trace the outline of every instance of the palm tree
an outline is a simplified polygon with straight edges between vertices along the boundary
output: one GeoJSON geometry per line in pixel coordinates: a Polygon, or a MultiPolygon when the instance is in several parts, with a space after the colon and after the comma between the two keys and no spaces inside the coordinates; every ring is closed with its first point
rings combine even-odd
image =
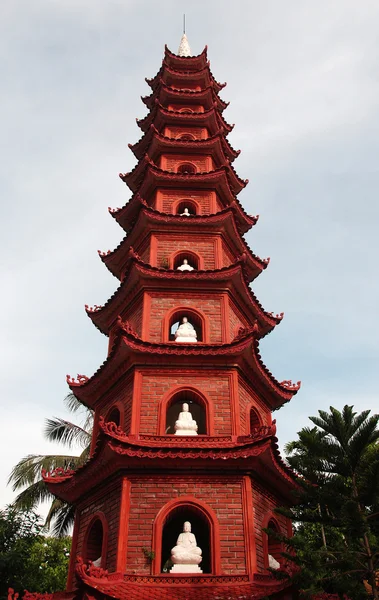
{"type": "MultiPolygon", "coordinates": [[[[337,531],[342,537],[343,545],[332,549],[327,555],[327,560],[332,568],[346,579],[351,576],[358,582],[368,578],[372,588],[373,597],[379,599],[379,591],[376,585],[376,572],[379,567],[379,533],[378,529],[379,491],[379,432],[378,427],[379,415],[371,415],[368,410],[358,414],[353,411],[353,407],[346,405],[341,412],[330,406],[330,412],[319,411],[319,417],[309,417],[315,428],[305,428],[299,432],[299,439],[286,445],[288,463],[304,477],[301,483],[303,490],[299,506],[293,509],[293,517],[301,522],[317,522],[322,525],[330,526],[330,531],[337,531]],[[342,562],[351,566],[343,572],[342,562]]],[[[326,550],[325,534],[322,542],[326,550]]]]}
{"type": "MultiPolygon", "coordinates": [[[[58,537],[67,535],[71,528],[74,518],[74,508],[69,504],[54,497],[49,490],[42,479],[41,470],[50,471],[58,467],[66,469],[76,469],[88,461],[93,423],[93,412],[86,408],[82,426],[60,418],[46,419],[44,433],[45,438],[53,442],[59,442],[69,448],[76,446],[83,448],[80,455],[61,454],[43,455],[30,454],[21,459],[13,468],[9,477],[8,484],[12,484],[14,492],[24,488],[16,498],[13,504],[17,509],[34,509],[43,501],[51,502],[45,525],[48,528],[52,527],[52,533],[58,537]]],[[[83,410],[83,406],[71,392],[64,401],[68,409],[73,413],[78,413],[83,410]]]]}

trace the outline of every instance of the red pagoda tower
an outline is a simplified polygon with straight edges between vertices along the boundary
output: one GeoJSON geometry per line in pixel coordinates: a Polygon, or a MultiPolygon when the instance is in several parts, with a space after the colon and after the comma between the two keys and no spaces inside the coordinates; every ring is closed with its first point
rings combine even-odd
{"type": "Polygon", "coordinates": [[[240,179],[232,165],[238,154],[226,139],[232,128],[222,117],[227,104],[218,95],[224,85],[217,82],[210,71],[206,48],[199,56],[191,56],[185,34],[177,56],[166,48],[161,69],[148,83],[152,94],[142,99],[150,113],[138,123],[144,135],[130,148],[139,162],[132,171],[120,176],[133,193],[125,207],[109,211],[127,235],[115,250],[99,254],[106,266],[121,283],[105,305],[85,309],[98,330],[109,337],[108,357],[92,377],[68,378],[69,386],[81,403],[94,411],[94,427],[90,460],[74,473],[60,470],[44,475],[50,490],[59,498],[76,506],[76,515],[66,598],[156,600],[291,598],[287,584],[273,576],[268,567],[284,568],[280,544],[262,530],[268,527],[290,536],[291,522],[273,512],[277,506],[290,505],[296,478],[280,459],[272,412],[290,400],[301,385],[277,381],[260,359],[259,340],[273,330],[283,317],[265,311],[249,286],[270,262],[257,257],[242,237],[258,220],[246,214],[236,197],[248,182],[240,179]]]}

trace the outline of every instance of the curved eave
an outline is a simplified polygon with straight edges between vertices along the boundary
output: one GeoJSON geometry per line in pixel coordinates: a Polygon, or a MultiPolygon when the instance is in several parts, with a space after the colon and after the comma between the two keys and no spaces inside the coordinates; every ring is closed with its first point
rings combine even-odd
{"type": "Polygon", "coordinates": [[[217,93],[223,89],[226,85],[226,83],[219,83],[214,77],[209,67],[209,63],[202,69],[190,71],[178,70],[172,68],[163,60],[162,65],[155,77],[151,79],[145,78],[146,83],[154,90],[159,85],[160,79],[164,80],[169,85],[170,80],[175,81],[182,80],[185,87],[185,82],[196,82],[202,89],[213,83],[214,86],[217,93]]]}
{"type": "MultiPolygon", "coordinates": [[[[188,176],[195,177],[194,181],[200,176],[220,174],[224,172],[232,195],[235,196],[247,185],[248,181],[244,181],[240,179],[233,168],[230,164],[225,164],[211,171],[208,171],[196,173],[177,173],[161,169],[150,159],[147,154],[143,159],[139,161],[135,168],[131,171],[125,174],[120,174],[120,178],[126,183],[131,191],[135,194],[140,188],[146,175],[146,169],[150,166],[153,171],[158,172],[162,175],[171,176],[178,176],[179,181],[184,177],[188,176]]],[[[192,159],[188,154],[188,160],[192,159]]]]}
{"type": "Polygon", "coordinates": [[[266,312],[247,283],[244,271],[244,261],[240,260],[227,267],[209,271],[199,270],[188,272],[180,272],[176,270],[164,269],[153,267],[136,258],[130,258],[128,264],[124,278],[117,289],[104,306],[92,310],[86,306],[87,314],[95,325],[103,334],[108,335],[111,328],[118,316],[124,312],[127,300],[131,293],[135,294],[138,288],[157,286],[161,291],[162,288],[175,290],[175,283],[178,290],[183,289],[193,290],[200,281],[208,288],[213,285],[218,287],[220,283],[229,290],[233,287],[233,297],[240,290],[239,298],[243,301],[245,311],[250,313],[249,318],[258,321],[260,338],[268,334],[281,320],[283,315],[274,316],[266,312]]]}
{"type": "MultiPolygon", "coordinates": [[[[43,479],[50,491],[63,500],[74,503],[84,494],[107,478],[114,476],[119,470],[137,471],[148,468],[162,470],[181,471],[184,467],[208,472],[213,471],[253,471],[256,478],[262,479],[289,498],[292,491],[297,488],[295,475],[282,461],[277,449],[277,438],[270,432],[260,436],[234,437],[232,443],[226,438],[224,442],[221,437],[201,436],[203,439],[170,436],[133,436],[119,435],[103,429],[99,435],[94,454],[83,466],[65,476],[59,472],[58,477],[55,472],[43,474],[43,479]],[[149,441],[144,442],[143,437],[148,437],[149,441]],[[153,438],[157,437],[157,443],[153,438]]],[[[115,426],[111,422],[107,426],[115,426]]]]}
{"type": "Polygon", "coordinates": [[[178,70],[182,69],[186,71],[193,71],[203,70],[208,65],[207,50],[207,46],[205,46],[202,52],[198,55],[187,57],[183,57],[178,55],[174,53],[165,45],[163,62],[167,64],[171,69],[178,70]]]}
{"type": "MultiPolygon", "coordinates": [[[[141,195],[137,193],[132,196],[132,197],[123,207],[114,209],[108,207],[109,212],[127,234],[129,232],[137,217],[139,212],[143,206],[147,206],[147,203],[142,199],[141,195]]],[[[243,234],[250,230],[256,223],[258,219],[258,216],[249,215],[245,212],[243,207],[236,197],[233,197],[231,204],[221,211],[220,211],[214,215],[219,215],[225,210],[232,208],[240,233],[243,234]]],[[[185,217],[197,224],[199,219],[205,219],[213,215],[196,215],[198,216],[185,217]]],[[[144,191],[151,194],[153,190],[146,187],[144,191]]],[[[160,213],[159,214],[165,215],[168,213],[160,213]]]]}
{"type": "Polygon", "coordinates": [[[229,103],[222,100],[215,91],[214,84],[212,84],[201,90],[179,90],[168,85],[161,79],[154,92],[148,96],[142,97],[142,101],[150,110],[154,108],[155,101],[158,99],[160,104],[164,105],[179,101],[184,104],[189,103],[201,104],[204,108],[208,109],[216,103],[217,105],[217,110],[221,113],[228,107],[229,103]]]}
{"type": "Polygon", "coordinates": [[[217,110],[215,105],[208,110],[203,112],[189,113],[184,113],[179,111],[169,110],[156,101],[154,108],[142,119],[137,120],[137,124],[143,132],[147,131],[151,124],[154,124],[159,131],[167,126],[205,127],[210,131],[213,136],[221,127],[226,135],[232,131],[234,126],[227,123],[221,114],[217,110]]]}
{"type": "Polygon", "coordinates": [[[129,144],[129,147],[137,159],[140,160],[147,154],[153,159],[160,153],[168,152],[169,153],[179,153],[183,152],[195,154],[200,153],[206,153],[212,150],[212,157],[215,156],[220,165],[225,163],[228,159],[231,163],[239,156],[240,152],[234,150],[220,130],[213,135],[205,139],[197,140],[184,140],[167,137],[158,131],[152,123],[147,131],[136,144],[129,144]]]}
{"type": "Polygon", "coordinates": [[[300,387],[300,381],[296,385],[288,381],[279,383],[264,364],[259,353],[259,345],[256,339],[256,329],[252,328],[247,330],[229,344],[196,344],[154,343],[143,341],[129,332],[130,328],[127,324],[120,324],[115,332],[115,338],[113,346],[108,356],[93,376],[89,378],[83,375],[73,378],[67,375],[67,383],[77,399],[87,406],[93,408],[99,396],[114,383],[120,374],[120,368],[124,374],[130,368],[138,364],[159,366],[176,364],[182,365],[184,359],[188,365],[198,366],[200,357],[205,365],[226,367],[230,361],[244,361],[251,368],[253,380],[256,376],[266,391],[266,400],[273,410],[278,408],[290,400],[300,387]]]}
{"type": "Polygon", "coordinates": [[[137,169],[127,174],[119,174],[120,177],[133,193],[139,193],[142,198],[148,197],[158,188],[166,187],[167,188],[186,189],[187,194],[190,188],[194,189],[200,189],[215,190],[225,206],[229,206],[238,200],[231,187],[231,180],[229,176],[227,167],[221,167],[210,172],[198,173],[172,173],[161,169],[145,158],[143,162],[141,161],[137,169]]]}
{"type": "MultiPolygon", "coordinates": [[[[85,591],[92,600],[106,600],[110,599],[125,600],[261,600],[277,597],[277,593],[284,592],[286,598],[294,597],[292,585],[288,582],[288,578],[277,579],[269,574],[259,574],[259,578],[250,581],[248,575],[227,576],[197,575],[193,577],[187,575],[175,576],[171,575],[147,576],[126,575],[118,573],[108,575],[104,570],[80,562],[77,566],[76,574],[81,586],[85,586],[85,591]]],[[[331,600],[336,600],[335,596],[330,596],[331,600]]]]}
{"type": "Polygon", "coordinates": [[[120,280],[123,278],[126,263],[128,259],[130,247],[135,247],[138,253],[138,242],[141,238],[140,231],[149,233],[149,229],[153,229],[157,225],[163,233],[167,228],[170,233],[181,234],[185,232],[191,234],[194,227],[201,227],[202,231],[212,233],[221,231],[229,245],[233,244],[236,260],[241,254],[246,254],[245,268],[249,282],[253,281],[268,265],[269,259],[264,260],[254,254],[242,236],[235,221],[233,209],[229,207],[218,213],[211,215],[185,217],[162,213],[143,204],[134,223],[133,228],[113,251],[99,252],[99,256],[110,271],[114,275],[120,280]]]}

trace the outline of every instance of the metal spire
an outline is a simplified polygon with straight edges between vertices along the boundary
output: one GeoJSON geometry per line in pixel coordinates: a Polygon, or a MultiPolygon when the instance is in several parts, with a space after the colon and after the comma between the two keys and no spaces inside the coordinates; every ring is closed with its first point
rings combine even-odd
{"type": "Polygon", "coordinates": [[[183,16],[183,34],[180,43],[178,51],[178,55],[184,57],[192,56],[191,55],[191,51],[187,37],[185,31],[186,27],[185,14],[183,16]]]}

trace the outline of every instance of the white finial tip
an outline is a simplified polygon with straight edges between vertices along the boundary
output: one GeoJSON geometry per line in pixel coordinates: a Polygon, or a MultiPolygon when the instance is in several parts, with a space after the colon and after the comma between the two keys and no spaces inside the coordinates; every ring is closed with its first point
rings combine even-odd
{"type": "Polygon", "coordinates": [[[183,33],[180,43],[178,53],[178,55],[183,57],[187,57],[191,56],[191,51],[187,37],[185,33],[183,33]]]}

